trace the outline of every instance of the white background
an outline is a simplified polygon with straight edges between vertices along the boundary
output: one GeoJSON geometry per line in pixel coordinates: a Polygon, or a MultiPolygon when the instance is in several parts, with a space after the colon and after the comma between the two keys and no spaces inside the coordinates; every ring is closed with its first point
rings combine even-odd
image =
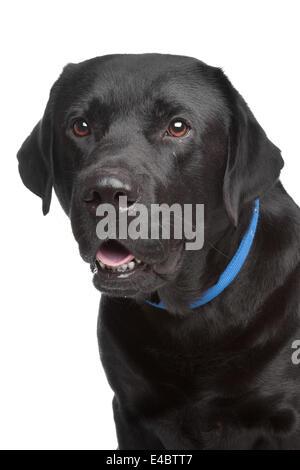
{"type": "Polygon", "coordinates": [[[65,64],[109,53],[129,53],[160,52],[194,56],[212,65],[221,66],[244,97],[273,142],[281,148],[286,165],[282,173],[282,180],[287,190],[300,204],[299,173],[299,137],[300,81],[299,50],[300,41],[298,1],[240,1],[191,1],[178,0],[158,1],[86,1],[13,1],[1,4],[1,89],[1,181],[0,190],[1,218],[0,375],[0,447],[6,449],[113,449],[117,447],[111,405],[112,394],[99,361],[96,336],[96,324],[99,294],[92,286],[89,268],[79,256],[68,220],[54,197],[49,216],[42,217],[41,200],[25,189],[18,176],[15,154],[23,141],[41,116],[47,101],[49,90],[65,64]]]}

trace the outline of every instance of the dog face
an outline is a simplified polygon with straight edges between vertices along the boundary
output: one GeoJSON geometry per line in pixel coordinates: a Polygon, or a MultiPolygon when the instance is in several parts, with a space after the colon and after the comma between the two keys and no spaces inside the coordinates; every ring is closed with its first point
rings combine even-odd
{"type": "Polygon", "coordinates": [[[68,64],[52,88],[44,116],[24,143],[18,154],[20,174],[25,185],[43,199],[43,213],[48,213],[53,186],[63,208],[71,220],[73,232],[84,260],[91,263],[117,259],[127,260],[134,267],[126,273],[103,267],[94,276],[94,284],[101,291],[114,295],[145,297],[164,288],[182,278],[193,277],[205,252],[206,242],[215,238],[226,225],[238,226],[240,212],[274,184],[283,165],[279,150],[268,139],[243,100],[220,69],[211,67],[193,58],[157,54],[104,56],[76,64],[68,64]],[[205,204],[205,243],[203,253],[188,252],[183,249],[183,240],[129,240],[100,242],[96,234],[97,206],[106,203],[117,204],[120,195],[127,196],[128,206],[139,202],[148,207],[152,204],[205,204]]]}

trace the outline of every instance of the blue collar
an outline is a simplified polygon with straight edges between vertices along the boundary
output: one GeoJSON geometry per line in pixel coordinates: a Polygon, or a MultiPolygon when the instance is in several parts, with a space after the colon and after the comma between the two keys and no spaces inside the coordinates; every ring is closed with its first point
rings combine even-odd
{"type": "MultiPolygon", "coordinates": [[[[256,231],[259,213],[259,199],[256,199],[251,220],[248,229],[243,238],[236,253],[224,271],[220,276],[218,282],[207,290],[203,296],[190,304],[190,308],[194,309],[209,302],[217,296],[233,281],[240,271],[250,251],[256,231]]],[[[156,304],[147,300],[148,303],[158,308],[167,309],[162,302],[156,304]]]]}

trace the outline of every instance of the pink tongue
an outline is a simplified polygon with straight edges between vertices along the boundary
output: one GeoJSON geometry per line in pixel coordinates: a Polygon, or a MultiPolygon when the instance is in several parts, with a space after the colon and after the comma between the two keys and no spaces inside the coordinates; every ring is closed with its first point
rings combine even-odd
{"type": "Polygon", "coordinates": [[[127,263],[134,259],[134,255],[130,254],[128,250],[115,240],[110,240],[103,243],[99,249],[96,255],[97,259],[102,262],[102,263],[112,267],[117,267],[125,263],[127,263]]]}

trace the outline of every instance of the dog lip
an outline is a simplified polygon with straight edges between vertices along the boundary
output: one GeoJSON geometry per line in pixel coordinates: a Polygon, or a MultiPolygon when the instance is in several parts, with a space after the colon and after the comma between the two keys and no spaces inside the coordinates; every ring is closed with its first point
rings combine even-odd
{"type": "Polygon", "coordinates": [[[170,251],[169,255],[166,261],[161,263],[157,263],[153,264],[152,269],[158,274],[167,274],[173,271],[176,267],[178,263],[181,256],[182,252],[183,245],[181,243],[178,248],[178,246],[174,247],[170,251]]]}

